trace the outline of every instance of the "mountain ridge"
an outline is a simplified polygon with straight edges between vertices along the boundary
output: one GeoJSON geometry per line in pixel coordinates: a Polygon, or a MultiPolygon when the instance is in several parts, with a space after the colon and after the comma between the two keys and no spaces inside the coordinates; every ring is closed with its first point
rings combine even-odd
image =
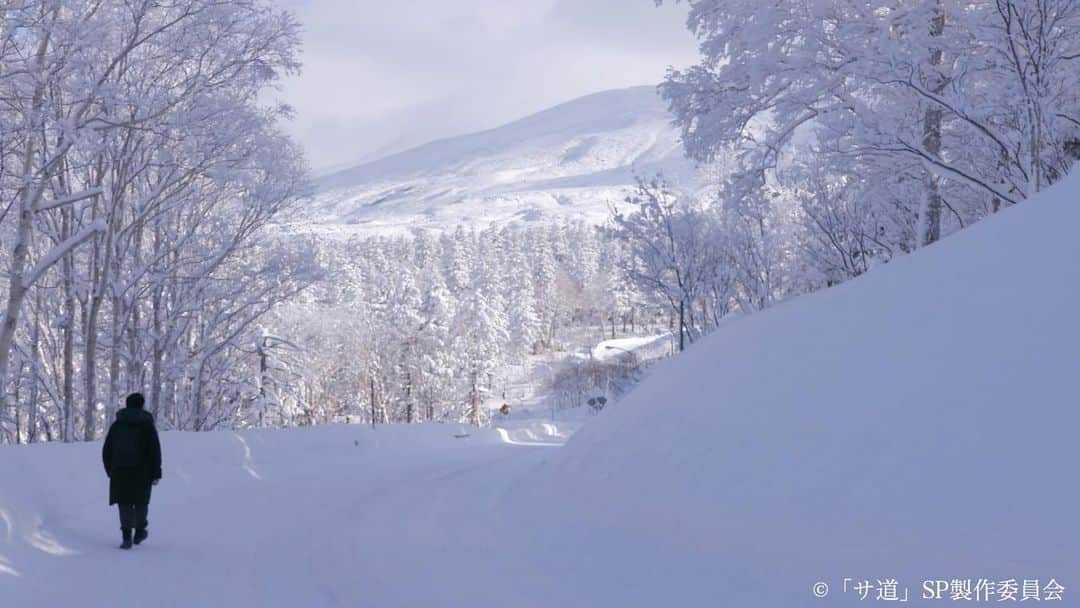
{"type": "Polygon", "coordinates": [[[317,195],[305,211],[307,229],[318,232],[398,232],[418,227],[444,229],[463,224],[479,226],[562,218],[598,223],[606,219],[611,206],[620,204],[635,184],[636,176],[663,172],[680,184],[694,181],[694,167],[683,156],[678,133],[654,86],[642,86],[593,93],[484,131],[434,141],[316,179],[317,195]]]}

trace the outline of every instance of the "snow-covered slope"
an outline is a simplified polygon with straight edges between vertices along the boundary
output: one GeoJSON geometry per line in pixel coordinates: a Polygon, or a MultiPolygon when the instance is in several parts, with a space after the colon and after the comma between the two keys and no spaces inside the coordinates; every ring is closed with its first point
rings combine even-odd
{"type": "Polygon", "coordinates": [[[661,170],[682,183],[693,182],[693,167],[683,158],[677,132],[654,87],[647,86],[598,93],[563,104],[496,129],[435,142],[322,178],[318,184],[320,192],[295,227],[319,232],[372,233],[401,231],[416,227],[446,229],[461,224],[477,226],[568,217],[601,222],[609,213],[608,205],[621,203],[637,174],[648,176],[661,170]]]}
{"type": "Polygon", "coordinates": [[[541,515],[561,525],[528,543],[549,557],[558,586],[551,605],[582,596],[604,597],[606,606],[860,606],[858,594],[843,592],[844,579],[895,580],[908,587],[912,604],[921,605],[925,579],[1017,580],[1038,579],[1043,592],[1052,579],[1069,589],[1057,605],[1080,605],[1080,409],[1076,386],[1080,365],[1079,272],[1080,174],[1034,199],[852,282],[734,322],[659,369],[613,409],[575,436],[546,473],[533,480],[525,504],[536,504],[538,496],[565,495],[541,515]],[[818,580],[831,586],[828,601],[816,601],[810,589],[818,580]]]}

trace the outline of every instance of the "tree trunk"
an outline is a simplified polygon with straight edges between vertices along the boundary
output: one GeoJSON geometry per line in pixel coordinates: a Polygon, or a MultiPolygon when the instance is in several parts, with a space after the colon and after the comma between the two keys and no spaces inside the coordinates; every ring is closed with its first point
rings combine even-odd
{"type": "MultiPolygon", "coordinates": [[[[163,312],[163,296],[164,286],[160,284],[153,289],[151,314],[152,318],[152,342],[150,396],[150,408],[152,413],[156,415],[161,411],[162,381],[162,369],[164,353],[164,342],[162,334],[163,312]]],[[[159,259],[163,238],[159,221],[154,224],[154,233],[153,256],[155,260],[159,259]]]]}
{"type": "Polygon", "coordinates": [[[376,404],[375,381],[373,374],[369,379],[370,397],[370,408],[371,424],[373,429],[375,428],[376,420],[376,404]]]}
{"type": "Polygon", "coordinates": [[[96,298],[91,301],[90,306],[85,316],[84,326],[85,336],[84,359],[84,385],[85,391],[84,430],[84,441],[93,441],[96,434],[96,365],[97,335],[96,321],[98,304],[96,298]]]}
{"type": "Polygon", "coordinates": [[[258,426],[263,428],[265,410],[267,402],[267,394],[266,390],[267,378],[269,368],[268,363],[267,346],[268,338],[264,337],[259,343],[257,349],[257,353],[259,360],[259,415],[258,426]]]}
{"type": "Polygon", "coordinates": [[[31,340],[30,351],[35,360],[31,362],[32,370],[31,383],[29,391],[27,429],[27,443],[35,443],[38,430],[38,419],[39,379],[36,367],[43,358],[39,356],[40,350],[40,335],[42,300],[42,292],[38,289],[37,296],[37,302],[31,334],[31,340]]]}
{"type": "Polygon", "coordinates": [[[679,351],[682,352],[685,350],[685,305],[684,300],[680,300],[679,307],[679,351]]]}
{"type": "Polygon", "coordinates": [[[193,430],[198,431],[205,430],[205,424],[208,417],[208,413],[205,409],[201,393],[202,389],[202,382],[205,362],[200,357],[195,365],[195,369],[192,375],[190,393],[190,406],[194,414],[194,419],[193,430]]]}
{"type": "MultiPolygon", "coordinates": [[[[917,246],[930,245],[941,238],[941,215],[942,209],[941,178],[932,170],[928,177],[928,193],[920,219],[921,232],[917,246]]],[[[924,132],[923,145],[929,155],[936,159],[941,159],[943,110],[934,104],[926,109],[924,117],[924,132]]],[[[943,62],[943,49],[933,47],[930,51],[930,62],[933,81],[930,85],[930,90],[936,95],[942,94],[946,87],[946,79],[939,69],[943,62]]],[[[944,31],[946,17],[942,0],[938,0],[931,26],[931,36],[940,37],[944,31]]]]}
{"type": "Polygon", "coordinates": [[[406,423],[411,425],[414,421],[414,406],[411,395],[412,391],[412,386],[411,371],[406,370],[405,396],[406,402],[406,423]]]}
{"type": "MultiPolygon", "coordinates": [[[[75,309],[76,305],[74,281],[74,256],[70,253],[64,256],[62,268],[64,287],[63,315],[64,313],[63,342],[63,418],[62,439],[67,443],[75,440],[75,425],[74,384],[75,380],[74,359],[74,339],[75,309]]],[[[64,209],[62,213],[62,234],[67,235],[71,233],[72,213],[71,209],[64,209]]]]}
{"type": "Polygon", "coordinates": [[[162,297],[161,288],[155,288],[152,300],[152,330],[153,334],[151,360],[150,403],[151,412],[156,415],[161,407],[162,384],[162,367],[164,354],[163,350],[161,309],[162,303],[162,297]]]}
{"type": "Polygon", "coordinates": [[[480,427],[478,383],[478,372],[473,371],[471,378],[470,404],[469,421],[473,426],[480,427]]]}
{"type": "MultiPolygon", "coordinates": [[[[13,252],[9,267],[10,274],[8,292],[8,299],[0,329],[0,413],[7,407],[7,383],[11,352],[21,307],[27,291],[24,281],[28,263],[29,247],[33,222],[34,207],[41,190],[33,178],[35,173],[33,167],[35,153],[34,138],[36,129],[32,128],[27,135],[22,162],[22,191],[19,197],[19,212],[15,231],[13,252]]],[[[36,119],[42,112],[45,95],[45,80],[39,77],[32,96],[30,116],[36,119]]],[[[47,51],[50,43],[49,36],[44,36],[36,54],[36,66],[40,72],[44,67],[47,51]]]]}
{"type": "Polygon", "coordinates": [[[14,424],[13,443],[17,445],[21,443],[22,427],[23,428],[21,410],[19,404],[21,400],[22,387],[24,375],[23,371],[26,365],[25,361],[20,358],[14,388],[14,403],[12,407],[14,424]]]}
{"type": "MultiPolygon", "coordinates": [[[[122,386],[124,395],[135,391],[144,392],[146,367],[141,356],[141,351],[138,333],[140,329],[141,317],[141,308],[137,299],[133,298],[125,303],[125,323],[122,329],[127,338],[126,355],[124,359],[125,375],[125,381],[122,386]]],[[[134,248],[133,259],[142,260],[143,232],[143,225],[140,220],[134,229],[134,248]]]]}
{"type": "Polygon", "coordinates": [[[120,349],[122,341],[122,321],[124,314],[122,300],[119,295],[113,295],[112,300],[112,313],[109,374],[108,399],[106,409],[106,422],[113,420],[116,412],[120,394],[121,354],[120,349]]]}
{"type": "MultiPolygon", "coordinates": [[[[101,307],[104,299],[105,283],[101,275],[105,273],[104,265],[99,266],[99,255],[101,248],[96,243],[91,260],[92,291],[84,313],[83,329],[84,333],[84,406],[84,441],[93,441],[96,435],[97,377],[96,378],[97,362],[98,320],[101,307]]],[[[110,246],[106,243],[105,250],[110,246]]]]}
{"type": "MultiPolygon", "coordinates": [[[[84,327],[86,335],[85,361],[86,387],[86,422],[84,436],[86,441],[93,441],[96,436],[96,409],[97,401],[96,388],[96,355],[98,335],[98,320],[110,282],[113,259],[114,240],[116,236],[118,218],[115,212],[109,218],[105,237],[99,246],[95,241],[94,254],[91,261],[92,293],[84,327]]],[[[113,404],[109,403],[107,411],[112,412],[113,404]]],[[[98,173],[104,172],[99,163],[98,173]]],[[[111,345],[115,355],[116,343],[111,345]]],[[[111,206],[116,210],[115,200],[111,206]]],[[[95,216],[99,213],[95,205],[95,216]]],[[[113,326],[118,322],[114,317],[113,326]]]]}

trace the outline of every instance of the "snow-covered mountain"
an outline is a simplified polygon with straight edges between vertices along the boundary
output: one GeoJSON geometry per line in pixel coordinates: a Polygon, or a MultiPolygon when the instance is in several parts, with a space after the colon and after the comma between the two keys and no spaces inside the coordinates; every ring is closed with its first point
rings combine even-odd
{"type": "Polygon", "coordinates": [[[599,222],[608,217],[609,205],[621,203],[634,184],[634,174],[649,175],[661,171],[683,185],[694,181],[694,167],[683,157],[677,131],[671,124],[671,117],[652,86],[595,93],[491,130],[437,141],[319,179],[317,197],[306,207],[302,227],[318,232],[373,233],[404,231],[416,227],[446,229],[461,224],[478,226],[568,218],[599,222]]]}

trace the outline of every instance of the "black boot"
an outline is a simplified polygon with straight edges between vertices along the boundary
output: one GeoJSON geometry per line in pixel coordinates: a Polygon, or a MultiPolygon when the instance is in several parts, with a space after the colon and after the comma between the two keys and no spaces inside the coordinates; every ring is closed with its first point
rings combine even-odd
{"type": "Polygon", "coordinates": [[[148,525],[148,504],[134,505],[134,520],[131,526],[135,528],[134,543],[137,545],[147,539],[148,535],[147,529],[148,525]]]}
{"type": "Polygon", "coordinates": [[[119,548],[127,550],[132,548],[132,530],[128,528],[123,528],[122,531],[123,540],[122,544],[119,548]]]}

